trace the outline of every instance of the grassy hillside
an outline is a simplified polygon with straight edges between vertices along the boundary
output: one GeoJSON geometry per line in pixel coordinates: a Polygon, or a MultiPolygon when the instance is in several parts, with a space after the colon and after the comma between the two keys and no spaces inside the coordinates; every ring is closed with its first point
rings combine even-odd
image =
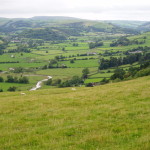
{"type": "Polygon", "coordinates": [[[109,20],[104,22],[108,22],[116,25],[121,27],[132,28],[137,28],[141,25],[146,23],[146,21],[136,21],[122,20],[109,20]]]}
{"type": "MultiPolygon", "coordinates": [[[[0,32],[5,33],[12,33],[10,32],[18,33],[23,32],[21,31],[37,28],[54,28],[68,35],[74,35],[76,34],[72,34],[73,31],[73,33],[77,32],[76,35],[83,34],[85,32],[99,32],[114,33],[133,34],[137,33],[137,31],[130,29],[124,29],[124,26],[116,26],[116,24],[111,24],[111,21],[96,21],[86,20],[77,18],[58,16],[36,16],[38,17],[28,18],[29,19],[21,18],[8,19],[6,18],[0,18],[0,32]]],[[[128,20],[127,23],[125,20],[125,24],[128,24],[128,20]]]]}
{"type": "Polygon", "coordinates": [[[150,76],[146,77],[128,81],[89,88],[78,88],[75,90],[71,90],[71,88],[44,90],[26,92],[26,95],[22,95],[18,92],[12,93],[5,92],[0,94],[0,150],[13,150],[15,149],[20,150],[26,149],[31,150],[49,150],[47,149],[56,150],[97,150],[95,149],[104,150],[150,150],[150,128],[149,124],[150,120],[150,105],[149,101],[150,97],[149,93],[150,89],[150,76]]]}

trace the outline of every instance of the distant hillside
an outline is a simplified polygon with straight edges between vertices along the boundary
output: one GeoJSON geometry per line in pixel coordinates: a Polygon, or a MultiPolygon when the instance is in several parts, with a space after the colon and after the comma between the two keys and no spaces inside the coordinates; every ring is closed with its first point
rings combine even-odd
{"type": "Polygon", "coordinates": [[[66,17],[56,16],[58,17],[52,16],[42,16],[40,17],[36,17],[25,19],[17,18],[19,19],[7,19],[5,20],[4,18],[0,19],[0,32],[8,33],[11,32],[22,32],[20,31],[36,28],[56,28],[61,31],[68,35],[78,35],[82,32],[101,32],[116,33],[135,34],[138,32],[134,29],[130,28],[126,28],[110,23],[102,21],[94,21],[79,19],[78,18],[66,17]]]}
{"type": "Polygon", "coordinates": [[[150,31],[150,22],[147,22],[143,24],[138,27],[138,29],[144,32],[150,31]]]}
{"type": "Polygon", "coordinates": [[[10,19],[0,17],[0,26],[1,26],[8,22],[9,20],[10,19]]]}
{"type": "Polygon", "coordinates": [[[58,16],[34,16],[36,17],[29,18],[29,20],[33,20],[46,21],[50,21],[54,22],[61,21],[66,20],[64,21],[69,20],[83,20],[81,19],[72,17],[58,16]]]}
{"type": "Polygon", "coordinates": [[[50,89],[34,91],[25,91],[23,96],[18,92],[12,92],[0,93],[0,138],[1,136],[0,144],[0,149],[2,150],[6,149],[11,150],[34,149],[47,150],[50,148],[54,150],[79,150],[83,149],[86,150],[94,150],[99,149],[108,150],[149,150],[150,146],[150,128],[149,124],[150,120],[150,102],[149,104],[150,96],[149,92],[150,90],[150,76],[141,78],[133,80],[127,81],[88,88],[77,87],[75,91],[70,88],[56,89],[50,89]]]}
{"type": "Polygon", "coordinates": [[[124,28],[132,29],[140,32],[145,32],[150,31],[150,22],[148,21],[127,21],[121,20],[123,21],[119,20],[109,20],[104,22],[109,23],[110,23],[119,27],[124,28]]]}
{"type": "Polygon", "coordinates": [[[139,26],[144,24],[145,23],[147,22],[145,21],[135,21],[121,20],[107,20],[109,21],[105,21],[105,22],[114,24],[115,25],[125,28],[131,28],[135,29],[139,27],[139,26]]]}
{"type": "Polygon", "coordinates": [[[65,35],[61,34],[60,32],[51,30],[50,28],[45,28],[47,29],[32,29],[23,31],[21,34],[19,34],[20,37],[31,38],[36,39],[51,40],[51,41],[58,40],[66,40],[66,39],[65,35]]]}

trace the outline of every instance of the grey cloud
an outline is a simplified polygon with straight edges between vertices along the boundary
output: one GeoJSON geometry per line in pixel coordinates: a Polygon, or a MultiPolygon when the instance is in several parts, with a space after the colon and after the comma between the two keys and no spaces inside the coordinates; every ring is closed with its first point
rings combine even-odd
{"type": "Polygon", "coordinates": [[[72,5],[75,3],[70,2],[73,0],[42,0],[44,1],[38,0],[0,0],[1,3],[0,8],[0,17],[3,16],[16,16],[21,15],[27,17],[25,16],[38,15],[51,15],[56,14],[54,15],[61,14],[65,14],[69,16],[71,16],[77,14],[77,13],[82,15],[83,14],[90,13],[94,14],[98,16],[103,16],[109,19],[117,18],[121,18],[121,17],[126,19],[132,17],[133,19],[137,17],[138,20],[138,16],[147,18],[149,17],[147,17],[150,12],[150,4],[142,3],[139,5],[126,3],[126,5],[116,4],[113,0],[108,2],[114,2],[112,3],[108,3],[108,5],[101,5],[101,2],[103,2],[103,0],[98,2],[93,5],[93,1],[89,1],[87,0],[87,4],[84,5],[85,0],[83,0],[81,4],[76,5],[72,5]],[[89,4],[91,3],[92,5],[89,4]]]}

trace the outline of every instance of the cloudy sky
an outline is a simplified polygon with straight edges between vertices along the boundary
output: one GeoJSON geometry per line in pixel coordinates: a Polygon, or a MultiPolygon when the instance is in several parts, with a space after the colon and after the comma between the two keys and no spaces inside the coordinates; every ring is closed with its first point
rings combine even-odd
{"type": "Polygon", "coordinates": [[[36,16],[68,16],[81,18],[85,19],[100,20],[145,20],[150,21],[150,0],[0,0],[0,17],[15,18],[21,17],[22,18],[26,18],[36,16]]]}

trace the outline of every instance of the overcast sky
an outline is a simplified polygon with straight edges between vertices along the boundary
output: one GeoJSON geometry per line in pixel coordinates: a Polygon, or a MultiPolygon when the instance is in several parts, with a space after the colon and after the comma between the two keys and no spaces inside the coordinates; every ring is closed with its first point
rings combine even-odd
{"type": "Polygon", "coordinates": [[[85,19],[100,20],[145,20],[150,21],[150,0],[0,0],[0,17],[15,18],[26,18],[36,16],[68,16],[81,18],[85,19]]]}

